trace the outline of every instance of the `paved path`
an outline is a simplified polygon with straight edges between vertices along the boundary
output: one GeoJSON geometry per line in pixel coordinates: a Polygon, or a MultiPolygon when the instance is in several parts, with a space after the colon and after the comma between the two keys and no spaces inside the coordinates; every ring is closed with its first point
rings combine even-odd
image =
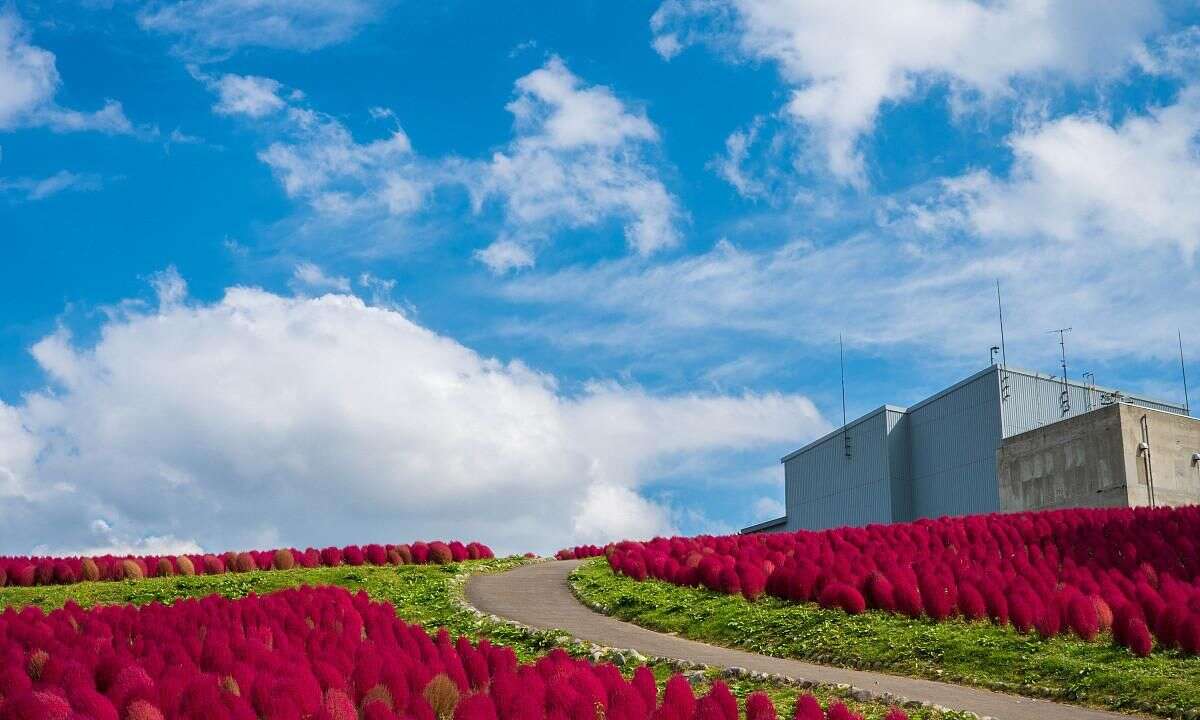
{"type": "Polygon", "coordinates": [[[1006,720],[1113,720],[1132,716],[998,693],[970,687],[871,672],[850,670],[755,654],[701,643],[643,628],[591,611],[574,597],[567,583],[567,577],[580,561],[554,561],[523,566],[506,573],[475,575],[468,580],[465,590],[468,601],[479,610],[539,628],[564,630],[579,638],[610,647],[633,649],[647,655],[676,658],[718,667],[738,667],[821,683],[846,684],[877,693],[889,692],[901,697],[1006,720]]]}

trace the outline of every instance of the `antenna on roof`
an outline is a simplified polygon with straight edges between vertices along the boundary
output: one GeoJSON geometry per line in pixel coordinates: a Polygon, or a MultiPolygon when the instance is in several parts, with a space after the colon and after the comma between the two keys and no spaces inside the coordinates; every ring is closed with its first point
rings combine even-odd
{"type": "Polygon", "coordinates": [[[1186,368],[1182,343],[1181,331],[1177,330],[1177,337],[1179,345],[1179,352],[1185,404],[1185,413],[1190,417],[1190,406],[1187,381],[1186,368]]]}
{"type": "Polygon", "coordinates": [[[999,317],[1001,341],[1000,349],[1001,351],[1002,373],[1001,378],[1001,398],[1002,402],[1008,400],[1010,396],[1009,389],[1009,379],[1007,368],[1005,333],[1002,303],[1000,289],[1000,282],[998,278],[996,280],[996,287],[999,317]]]}
{"type": "Polygon", "coordinates": [[[1067,416],[1071,411],[1065,347],[1065,334],[1071,332],[1072,328],[1068,327],[1048,331],[1048,333],[1056,333],[1059,335],[1061,351],[1062,383],[1062,390],[1060,394],[1060,408],[1062,416],[1067,416]]]}
{"type": "Polygon", "coordinates": [[[847,424],[845,389],[844,346],[842,334],[839,332],[839,360],[841,376],[841,391],[843,422],[842,428],[844,438],[845,456],[851,458],[851,447],[847,424]]]}

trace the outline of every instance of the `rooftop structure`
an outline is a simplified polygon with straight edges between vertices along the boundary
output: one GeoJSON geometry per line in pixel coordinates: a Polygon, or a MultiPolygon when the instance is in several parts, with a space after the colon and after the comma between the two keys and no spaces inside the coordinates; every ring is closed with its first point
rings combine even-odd
{"type": "MultiPolygon", "coordinates": [[[[919,518],[1025,509],[1002,504],[997,461],[1008,439],[1112,406],[1137,407],[1155,415],[1155,427],[1171,423],[1197,428],[1196,451],[1200,451],[1200,422],[1188,417],[1184,405],[1139,397],[1024,370],[993,365],[909,407],[885,405],[783,457],[786,516],[745,528],[743,532],[810,529],[907,521],[919,518]]],[[[1084,505],[1098,504],[1095,497],[1078,497],[1073,502],[1084,505]]],[[[1009,452],[1007,467],[1021,464],[1016,454],[1009,452]]],[[[1200,468],[1194,495],[1192,502],[1200,501],[1200,468]]],[[[1134,422],[1132,412],[1124,422],[1134,422]]],[[[1185,428],[1180,437],[1191,437],[1185,428]]]]}

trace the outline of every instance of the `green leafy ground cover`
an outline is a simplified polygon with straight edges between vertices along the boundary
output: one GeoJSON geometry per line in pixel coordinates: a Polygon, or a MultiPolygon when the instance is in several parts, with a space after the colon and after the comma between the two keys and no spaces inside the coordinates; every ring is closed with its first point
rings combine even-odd
{"type": "Polygon", "coordinates": [[[1091,643],[1065,637],[1043,640],[1035,634],[1023,635],[1008,627],[958,620],[940,623],[871,611],[855,616],[809,604],[798,604],[765,597],[752,604],[743,598],[651,580],[640,583],[613,573],[602,557],[583,565],[570,576],[573,589],[581,599],[598,610],[651,629],[773,656],[800,659],[824,664],[960,683],[1123,711],[1133,711],[1174,718],[1194,718],[1200,705],[1200,659],[1175,652],[1158,652],[1140,659],[1102,639],[1091,643]]]}
{"type": "MultiPolygon", "coordinates": [[[[570,642],[565,633],[553,631],[531,631],[479,617],[462,604],[462,584],[466,573],[506,571],[530,561],[516,557],[437,566],[361,567],[322,568],[185,577],[157,578],[138,581],[81,583],[71,585],[0,589],[0,608],[35,605],[49,611],[72,600],[85,607],[102,604],[162,602],[168,604],[180,599],[216,594],[238,599],[252,593],[262,594],[299,585],[337,585],[352,591],[364,590],[374,599],[392,603],[402,619],[423,625],[429,632],[445,626],[452,634],[488,638],[496,643],[511,646],[523,661],[531,660],[558,646],[574,654],[586,653],[585,647],[570,642]]],[[[760,689],[772,696],[782,717],[790,716],[798,691],[796,687],[743,679],[725,680],[738,698],[760,689]]],[[[858,703],[831,689],[817,688],[810,690],[825,703],[838,698],[870,720],[882,718],[888,706],[878,703],[858,703]]],[[[914,720],[956,720],[965,716],[919,709],[908,711],[914,720]]],[[[662,682],[673,673],[672,668],[654,665],[655,674],[662,682]]],[[[716,675],[713,671],[696,688],[701,693],[716,675]]],[[[632,672],[633,663],[622,669],[632,672]]]]}

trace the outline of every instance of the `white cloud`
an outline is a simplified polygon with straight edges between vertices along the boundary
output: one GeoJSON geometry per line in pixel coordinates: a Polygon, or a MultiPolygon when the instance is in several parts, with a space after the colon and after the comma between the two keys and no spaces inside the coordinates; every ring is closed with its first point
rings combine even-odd
{"type": "Polygon", "coordinates": [[[59,83],[54,54],[30,44],[28,36],[20,20],[10,11],[0,15],[0,129],[12,127],[20,120],[51,101],[59,83]]]}
{"type": "Polygon", "coordinates": [[[488,162],[451,157],[433,158],[419,155],[391,109],[374,106],[368,110],[371,119],[396,123],[388,137],[360,143],[342,121],[304,106],[302,93],[281,94],[282,85],[271,78],[226,75],[216,80],[193,67],[193,74],[219,96],[216,111],[272,121],[265,126],[280,137],[259,153],[260,160],[270,166],[289,197],[304,201],[319,219],[376,228],[378,220],[405,219],[428,208],[430,196],[439,188],[466,187],[477,213],[495,203],[503,216],[497,240],[474,255],[497,274],[534,265],[537,247],[562,231],[600,226],[608,221],[621,221],[628,246],[644,256],[679,243],[678,224],[685,218],[675,198],[667,191],[652,157],[659,144],[658,131],[644,113],[630,109],[605,86],[587,86],[554,56],[544,66],[516,80],[516,98],[506,106],[514,118],[514,138],[488,162]]]}
{"type": "Polygon", "coordinates": [[[478,206],[493,197],[501,199],[505,213],[505,249],[521,246],[528,254],[535,243],[559,230],[595,226],[611,218],[621,219],[628,245],[643,256],[679,243],[678,225],[683,215],[675,198],[667,190],[650,156],[659,143],[658,131],[643,113],[631,110],[605,86],[587,86],[557,57],[553,57],[542,67],[516,81],[517,98],[507,105],[515,120],[516,138],[481,168],[473,189],[478,206]]]}
{"type": "MultiPolygon", "coordinates": [[[[720,362],[729,349],[741,364],[758,357],[746,350],[748,337],[766,341],[767,363],[798,348],[827,347],[844,331],[849,345],[869,352],[911,355],[916,362],[977,364],[998,338],[994,282],[1000,278],[1004,288],[1010,357],[1015,363],[1051,368],[1057,346],[1044,331],[1072,325],[1071,353],[1082,362],[1127,363],[1130,359],[1166,361],[1175,356],[1175,329],[1183,328],[1189,355],[1200,354],[1194,334],[1200,285],[1200,88],[1189,88],[1170,105],[1114,123],[1092,115],[1069,116],[1024,127],[1009,139],[1015,160],[1006,176],[975,172],[923,188],[919,203],[905,196],[870,198],[860,225],[844,231],[837,218],[811,225],[820,239],[747,249],[722,240],[709,252],[656,264],[632,258],[516,278],[504,285],[505,298],[548,308],[536,325],[512,331],[624,352],[633,345],[644,353],[702,345],[720,362]]],[[[756,229],[754,217],[743,221],[752,238],[777,231],[756,229]]]]}
{"type": "Polygon", "coordinates": [[[143,28],[178,37],[177,51],[189,56],[199,58],[244,47],[257,47],[309,51],[344,41],[378,16],[382,4],[374,0],[193,0],[161,1],[149,3],[138,13],[138,22],[143,28]]]}
{"type": "MultiPolygon", "coordinates": [[[[823,245],[798,240],[779,247],[747,250],[723,241],[707,253],[655,264],[630,258],[513,279],[501,291],[507,299],[548,308],[535,325],[510,329],[561,343],[603,348],[619,354],[677,352],[681,348],[701,348],[704,360],[753,357],[768,363],[779,355],[829,347],[842,331],[853,351],[905,356],[922,365],[953,362],[975,367],[998,340],[994,280],[1004,282],[1009,358],[1017,365],[1052,366],[1057,348],[1043,331],[1073,325],[1072,355],[1092,362],[1172,358],[1175,329],[1194,327],[1200,279],[1174,243],[1136,248],[1133,239],[1119,242],[1099,233],[1093,242],[1063,243],[1047,237],[994,235],[948,240],[939,233],[928,234],[899,219],[892,224],[823,245]]],[[[1195,338],[1185,338],[1190,356],[1200,354],[1195,338]]]]}
{"type": "Polygon", "coordinates": [[[1175,103],[1141,116],[1130,116],[1116,127],[1095,116],[1070,116],[1024,130],[1009,140],[1016,162],[1006,179],[982,171],[948,181],[942,207],[920,217],[928,223],[963,222],[976,234],[999,238],[1043,237],[1082,253],[1105,248],[1113,259],[1168,245],[1177,247],[1183,260],[1191,265],[1200,246],[1200,85],[1184,89],[1175,103]]]}
{"type": "Polygon", "coordinates": [[[39,438],[25,426],[21,415],[17,409],[0,402],[0,503],[11,498],[24,498],[35,490],[32,481],[37,456],[43,447],[39,438]]]}
{"type": "Polygon", "coordinates": [[[156,297],[161,307],[177,306],[186,299],[188,291],[187,283],[174,266],[170,266],[164,270],[153,274],[150,278],[150,283],[155,292],[156,297]]]}
{"type": "Polygon", "coordinates": [[[735,188],[741,196],[749,198],[765,195],[766,191],[764,183],[746,170],[745,165],[751,149],[762,129],[762,118],[757,118],[744,130],[733,131],[725,140],[725,155],[713,160],[712,165],[718,175],[735,188]]]}
{"type": "Polygon", "coordinates": [[[441,185],[462,183],[459,161],[432,161],[415,153],[409,138],[390,109],[375,107],[369,109],[371,119],[392,121],[393,126],[384,136],[360,142],[342,120],[308,107],[304,93],[268,77],[231,75],[212,76],[195,65],[189,67],[194,77],[218,97],[214,112],[248,119],[270,139],[270,143],[257,153],[259,160],[269,167],[288,197],[303,204],[304,210],[280,224],[279,231],[294,245],[311,238],[313,247],[327,249],[337,242],[359,254],[386,253],[415,241],[411,227],[418,213],[427,209],[429,195],[441,185]]]}
{"type": "Polygon", "coordinates": [[[763,521],[783,517],[786,513],[786,509],[784,505],[781,501],[773,497],[761,496],[752,503],[753,515],[756,521],[763,521]]]}
{"type": "Polygon", "coordinates": [[[614,538],[646,538],[663,535],[677,535],[678,531],[673,524],[666,508],[643,497],[629,487],[598,483],[593,483],[585,489],[580,508],[573,520],[572,529],[573,537],[578,538],[580,543],[590,542],[598,544],[610,541],[614,538]]]}
{"type": "Polygon", "coordinates": [[[183,540],[170,535],[160,536],[128,537],[118,531],[102,518],[97,518],[90,525],[91,536],[88,540],[89,544],[76,547],[52,546],[43,545],[34,548],[31,554],[42,555],[46,554],[91,556],[104,555],[172,555],[201,553],[205,551],[193,540],[183,540]]]}
{"type": "Polygon", "coordinates": [[[360,219],[362,214],[406,215],[421,209],[426,194],[436,180],[436,169],[430,169],[414,154],[408,137],[399,126],[384,138],[364,143],[357,142],[346,127],[334,118],[312,110],[290,106],[285,112],[288,140],[273,142],[258,157],[271,168],[289,196],[305,200],[315,212],[326,217],[360,219]]]}
{"type": "Polygon", "coordinates": [[[282,84],[271,78],[249,75],[225,74],[212,81],[211,87],[218,95],[218,101],[213,109],[219,114],[230,115],[243,115],[253,118],[260,118],[283,109],[287,104],[279,94],[282,84]]]}
{"type": "Polygon", "coordinates": [[[994,98],[1010,94],[1014,83],[1022,81],[1079,81],[1115,73],[1144,55],[1143,39],[1163,23],[1157,3],[1142,0],[1098,5],[1059,1],[904,0],[889,3],[885,13],[871,0],[830,3],[823,0],[666,0],[653,16],[654,46],[668,60],[690,44],[704,41],[727,49],[736,56],[773,62],[792,91],[785,111],[812,133],[834,175],[860,186],[865,182],[859,139],[871,130],[882,105],[910,100],[927,83],[948,82],[956,93],[994,98]]]}
{"type": "Polygon", "coordinates": [[[655,395],[628,385],[597,383],[569,395],[552,378],[517,363],[489,359],[386,308],[370,306],[351,296],[284,297],[253,289],[234,288],[213,305],[178,301],[109,318],[93,346],[79,346],[61,332],[41,340],[32,352],[54,388],[30,394],[17,406],[0,405],[0,547],[6,552],[100,546],[91,527],[98,518],[125,538],[188,538],[212,550],[275,542],[302,545],[444,536],[482,539],[505,551],[552,550],[563,544],[670,531],[670,510],[637,491],[673,459],[748,449],[810,437],[827,426],[806,398],[787,395],[655,395]]]}
{"type": "Polygon", "coordinates": [[[44,126],[58,132],[97,131],[109,134],[153,134],[152,130],[135,128],[125,115],[120,103],[114,100],[107,100],[103,108],[91,113],[59,107],[54,100],[61,82],[54,53],[32,44],[29,34],[21,20],[12,10],[0,10],[0,131],[26,127],[44,126]]]}
{"type": "Polygon", "coordinates": [[[91,191],[98,190],[102,184],[100,177],[93,174],[81,174],[63,170],[44,178],[0,178],[0,193],[18,193],[23,199],[32,201],[41,200],[66,191],[91,191]]]}
{"type": "Polygon", "coordinates": [[[307,290],[312,290],[318,292],[333,292],[348,293],[351,288],[350,280],[343,276],[329,276],[316,264],[309,262],[304,262],[297,265],[293,271],[292,284],[293,290],[300,292],[307,290]]]}
{"type": "Polygon", "coordinates": [[[1200,26],[1193,25],[1183,29],[1154,38],[1143,52],[1138,54],[1138,62],[1147,73],[1155,75],[1175,76],[1191,82],[1200,72],[1200,26]]]}
{"type": "Polygon", "coordinates": [[[533,253],[527,245],[521,242],[501,237],[485,248],[476,252],[475,257],[491,269],[494,273],[503,274],[511,270],[532,267],[535,261],[533,253]]]}

